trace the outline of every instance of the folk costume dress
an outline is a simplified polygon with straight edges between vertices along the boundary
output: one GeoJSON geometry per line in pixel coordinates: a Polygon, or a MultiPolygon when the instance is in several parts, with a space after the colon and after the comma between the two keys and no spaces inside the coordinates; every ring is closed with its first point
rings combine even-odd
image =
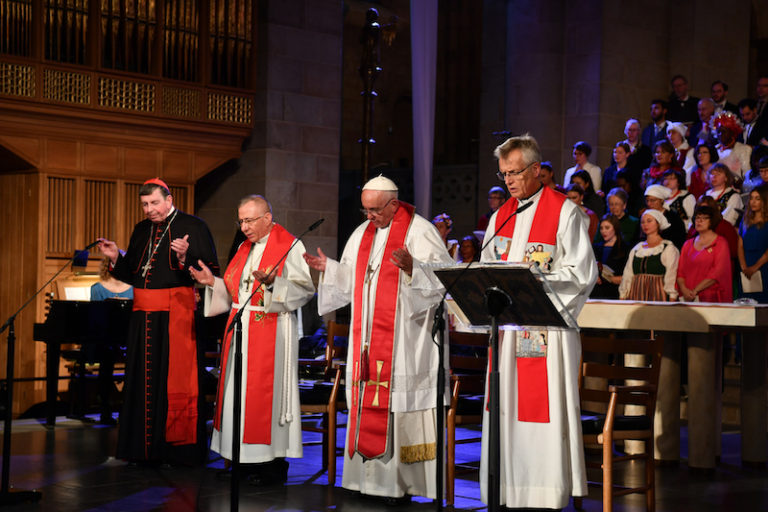
{"type": "Polygon", "coordinates": [[[215,247],[209,230],[202,220],[173,208],[164,221],[156,225],[147,219],[135,225],[126,254],[120,256],[111,272],[114,277],[133,286],[134,292],[133,312],[129,323],[123,408],[120,414],[117,457],[135,461],[158,461],[184,463],[198,463],[205,459],[206,445],[204,419],[201,414],[202,398],[199,392],[200,372],[194,317],[196,304],[193,282],[186,265],[181,265],[170,245],[170,241],[188,235],[189,246],[185,260],[189,265],[201,260],[216,274],[219,270],[215,247]]]}
{"type": "Polygon", "coordinates": [[[318,288],[319,311],[322,315],[350,303],[352,315],[346,373],[346,398],[349,409],[342,484],[344,488],[371,495],[397,497],[407,494],[435,498],[436,450],[437,350],[431,336],[433,315],[444,289],[431,272],[420,267],[421,263],[454,264],[437,231],[429,221],[415,214],[411,205],[401,203],[388,227],[377,229],[371,222],[365,222],[353,232],[338,262],[329,258],[318,288]],[[413,257],[413,270],[411,278],[390,261],[392,251],[405,246],[413,257]]]}
{"type": "MultiPolygon", "coordinates": [[[[242,358],[243,370],[241,391],[244,402],[240,423],[240,461],[246,463],[267,462],[279,457],[302,458],[302,446],[297,362],[298,358],[298,325],[294,311],[311,300],[315,291],[308,267],[302,256],[306,249],[298,241],[278,268],[274,282],[270,288],[260,287],[248,305],[242,319],[242,358]]],[[[206,317],[230,311],[228,325],[259,282],[251,275],[254,270],[271,271],[293,242],[295,237],[278,224],[273,224],[270,233],[254,244],[247,240],[243,242],[221,278],[216,278],[213,286],[206,287],[206,317]]],[[[228,459],[232,460],[232,442],[234,399],[234,347],[230,332],[223,341],[221,369],[213,426],[211,449],[228,459]]]]}
{"type": "MultiPolygon", "coordinates": [[[[568,504],[570,496],[583,496],[587,494],[578,391],[578,370],[581,353],[580,337],[577,329],[557,330],[535,329],[520,326],[520,330],[504,329],[499,355],[501,423],[500,427],[501,485],[500,505],[512,508],[563,508],[568,504]]],[[[587,230],[587,221],[576,205],[561,194],[544,187],[526,200],[509,199],[491,219],[484,243],[488,242],[510,214],[523,204],[533,201],[533,205],[510,219],[483,252],[481,261],[537,262],[567,310],[576,318],[596,281],[597,267],[587,230]]],[[[487,407],[484,412],[480,482],[482,500],[487,503],[489,413],[487,407]]]]}

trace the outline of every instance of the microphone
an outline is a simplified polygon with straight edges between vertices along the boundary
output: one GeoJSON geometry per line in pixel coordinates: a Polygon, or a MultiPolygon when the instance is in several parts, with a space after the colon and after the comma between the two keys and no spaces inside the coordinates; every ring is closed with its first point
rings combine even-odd
{"type": "Polygon", "coordinates": [[[320,218],[296,238],[263,280],[262,280],[258,286],[254,286],[253,290],[245,302],[241,306],[232,319],[232,321],[224,333],[227,333],[233,329],[235,323],[239,322],[247,305],[248,305],[255,294],[270,278],[297,243],[309,232],[315,230],[318,226],[324,222],[324,218],[320,218]]]}
{"type": "MultiPolygon", "coordinates": [[[[452,282],[446,289],[440,302],[440,306],[436,309],[433,322],[432,337],[434,338],[437,331],[440,327],[439,319],[442,319],[444,301],[457,282],[459,281],[474,262],[474,260],[470,260],[461,270],[452,282]]],[[[501,225],[481,248],[480,255],[496,236],[501,229],[516,215],[524,211],[533,205],[533,201],[531,201],[521,206],[520,206],[507,217],[501,225]]]]}
{"type": "Polygon", "coordinates": [[[99,244],[100,240],[98,240],[98,239],[86,246],[84,250],[87,251],[99,244]]]}

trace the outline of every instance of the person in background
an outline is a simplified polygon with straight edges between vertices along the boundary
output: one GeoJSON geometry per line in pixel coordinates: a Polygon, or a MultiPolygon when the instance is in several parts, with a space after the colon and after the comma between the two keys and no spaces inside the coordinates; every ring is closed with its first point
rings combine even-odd
{"type": "Polygon", "coordinates": [[[468,235],[462,238],[459,249],[459,263],[468,263],[472,261],[479,261],[480,257],[480,247],[479,242],[474,235],[468,235]]]}
{"type": "Polygon", "coordinates": [[[667,132],[667,136],[675,151],[673,166],[682,169],[688,174],[695,164],[692,151],[685,137],[686,129],[684,124],[678,122],[668,123],[667,132]]]}
{"type": "Polygon", "coordinates": [[[663,175],[666,170],[675,167],[675,156],[676,154],[674,146],[668,141],[664,140],[657,143],[654,147],[654,161],[651,166],[643,171],[640,184],[642,190],[647,189],[650,185],[663,183],[663,175]]]}
{"type": "Polygon", "coordinates": [[[756,168],[753,167],[742,185],[742,194],[748,194],[752,190],[761,184],[768,183],[768,154],[760,158],[757,163],[756,168]]]}
{"type": "Polygon", "coordinates": [[[659,210],[647,209],[641,217],[641,228],[647,239],[634,246],[630,252],[623,274],[619,290],[620,299],[629,300],[658,301],[673,301],[677,300],[678,293],[675,285],[678,267],[679,252],[672,242],[661,237],[661,232],[669,228],[669,222],[659,210]]]}
{"type": "Polygon", "coordinates": [[[567,197],[578,206],[582,212],[586,215],[589,221],[588,226],[588,233],[590,237],[590,240],[594,239],[598,230],[599,218],[595,212],[588,208],[583,204],[584,190],[580,184],[576,183],[571,183],[567,189],[567,197]]]}
{"type": "Polygon", "coordinates": [[[626,121],[624,132],[627,138],[621,142],[626,143],[630,149],[630,154],[628,158],[628,166],[633,169],[640,171],[649,166],[652,158],[651,151],[651,147],[643,142],[641,138],[641,126],[637,119],[632,118],[626,121]]]}
{"type": "Polygon", "coordinates": [[[602,182],[602,171],[598,166],[589,162],[588,159],[592,152],[592,147],[586,141],[580,141],[573,145],[573,157],[575,165],[567,170],[564,176],[563,184],[566,188],[571,182],[572,175],[581,170],[587,171],[591,177],[591,181],[595,190],[600,190],[602,182]]]}
{"type": "Polygon", "coordinates": [[[555,182],[552,164],[548,161],[543,161],[545,162],[541,162],[541,172],[539,178],[541,184],[564,194],[565,194],[565,189],[560,185],[555,182]]]}
{"type": "Polygon", "coordinates": [[[590,174],[586,171],[582,170],[583,171],[578,171],[572,175],[571,182],[580,185],[584,191],[584,195],[583,199],[584,205],[593,211],[598,215],[598,220],[605,212],[606,208],[604,196],[601,196],[602,192],[598,193],[593,185],[590,174]]]}
{"type": "MultiPolygon", "coordinates": [[[[607,201],[609,213],[619,221],[621,236],[625,243],[631,245],[635,243],[638,237],[639,225],[639,219],[629,214],[627,210],[628,195],[623,188],[617,187],[608,192],[607,201]]],[[[597,237],[593,241],[600,241],[597,237]]]]}
{"type": "Polygon", "coordinates": [[[740,195],[733,187],[734,177],[729,168],[722,163],[718,162],[710,168],[710,188],[704,193],[716,200],[724,219],[734,226],[736,226],[743,212],[743,202],[740,195]]]}
{"type": "Polygon", "coordinates": [[[667,188],[661,185],[652,185],[647,188],[645,193],[646,205],[648,209],[656,210],[666,218],[668,226],[666,228],[662,228],[661,235],[664,239],[671,241],[679,251],[682,247],[686,239],[686,230],[683,222],[679,215],[668,210],[664,206],[664,201],[669,198],[670,192],[667,188]]]}
{"type": "MultiPolygon", "coordinates": [[[[668,106],[667,102],[661,99],[652,99],[650,107],[650,111],[651,123],[642,130],[641,139],[643,145],[649,148],[655,148],[656,143],[660,141],[666,140],[667,118],[668,106]]],[[[650,160],[641,168],[646,168],[651,164],[650,160]]]]}
{"type": "Polygon", "coordinates": [[[729,112],[738,113],[738,107],[735,105],[727,101],[728,90],[729,90],[728,84],[720,80],[716,80],[711,85],[711,98],[714,103],[715,111],[714,113],[716,114],[724,110],[729,112]]]}
{"type": "Polygon", "coordinates": [[[681,252],[677,275],[677,284],[680,298],[684,301],[721,302],[729,303],[733,301],[733,294],[731,264],[731,259],[727,241],[715,232],[716,225],[719,216],[716,209],[708,206],[698,206],[694,213],[694,227],[697,233],[695,237],[687,240],[681,252]]]}
{"type": "Polygon", "coordinates": [[[611,214],[607,214],[600,220],[599,231],[600,241],[593,243],[593,250],[598,266],[598,278],[595,286],[589,298],[619,299],[619,286],[629,253],[630,248],[622,237],[619,220],[611,214]]]}
{"type": "Polygon", "coordinates": [[[444,242],[449,255],[455,260],[458,258],[458,248],[459,242],[455,239],[449,239],[448,237],[452,229],[453,222],[450,216],[446,213],[441,213],[433,218],[432,222],[439,232],[441,238],[444,242]]]}
{"type": "Polygon", "coordinates": [[[506,192],[502,187],[494,186],[489,189],[487,200],[490,210],[479,219],[477,223],[476,230],[481,231],[485,231],[487,228],[489,219],[498,208],[506,202],[506,192]]]}
{"type": "MultiPolygon", "coordinates": [[[[113,376],[116,354],[121,348],[110,344],[109,340],[103,340],[103,343],[83,345],[83,349],[86,353],[86,360],[93,361],[99,363],[97,386],[99,391],[100,405],[100,423],[112,425],[117,423],[112,416],[111,396],[113,387],[113,376]]],[[[101,260],[99,271],[99,281],[93,284],[90,289],[90,301],[101,301],[110,299],[133,300],[133,287],[129,284],[115,279],[109,271],[110,260],[106,257],[101,260]]]]}
{"type": "Polygon", "coordinates": [[[671,121],[681,122],[689,126],[696,122],[698,119],[697,105],[700,98],[689,95],[689,84],[686,77],[678,74],[672,77],[670,82],[672,89],[669,99],[667,118],[671,121]]]}
{"type": "Polygon", "coordinates": [[[645,199],[642,191],[638,187],[637,182],[633,181],[629,175],[623,171],[616,174],[616,188],[620,188],[626,193],[628,200],[626,204],[626,212],[638,219],[638,227],[640,211],[645,208],[645,199]]]}
{"type": "Polygon", "coordinates": [[[709,186],[709,171],[714,163],[718,161],[718,154],[714,146],[710,144],[700,144],[695,148],[694,155],[695,165],[687,177],[688,191],[693,194],[697,201],[703,195],[709,186]]]}
{"type": "Polygon", "coordinates": [[[751,279],[755,273],[760,272],[762,284],[762,291],[749,293],[741,292],[739,297],[750,298],[762,304],[768,303],[768,268],[766,264],[768,260],[768,227],[766,223],[768,219],[768,184],[763,184],[750,191],[748,207],[739,230],[738,253],[739,267],[747,279],[751,279]]]}
{"type": "Polygon", "coordinates": [[[736,179],[736,188],[740,188],[740,185],[751,168],[750,160],[752,147],[746,144],[738,142],[738,138],[743,131],[743,125],[737,116],[730,112],[726,111],[714,116],[712,120],[712,124],[718,143],[716,147],[719,155],[719,162],[727,166],[734,175],[736,179]]]}
{"type": "Polygon", "coordinates": [[[664,174],[663,186],[670,190],[670,195],[664,202],[664,208],[677,214],[683,222],[687,231],[692,225],[693,214],[696,204],[696,200],[694,196],[686,190],[685,181],[685,177],[681,171],[677,169],[668,169],[664,174]]]}
{"type": "Polygon", "coordinates": [[[616,186],[616,181],[615,179],[618,172],[626,171],[628,166],[628,160],[631,155],[631,151],[629,145],[625,142],[617,142],[613,150],[613,162],[604,170],[601,189],[605,196],[610,190],[616,186]]]}

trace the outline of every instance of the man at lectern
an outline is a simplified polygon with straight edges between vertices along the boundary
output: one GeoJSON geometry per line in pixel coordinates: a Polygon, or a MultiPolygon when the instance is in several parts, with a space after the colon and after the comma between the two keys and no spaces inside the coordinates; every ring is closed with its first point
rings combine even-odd
{"type": "MultiPolygon", "coordinates": [[[[521,326],[519,330],[505,330],[499,353],[501,429],[500,442],[501,465],[500,486],[500,504],[509,508],[531,508],[560,509],[567,506],[570,496],[585,496],[587,492],[581,432],[578,386],[578,367],[580,359],[580,338],[577,330],[542,330],[521,326]],[[525,343],[533,338],[537,343],[525,343]]],[[[539,183],[541,155],[535,138],[526,134],[510,138],[494,150],[499,169],[498,176],[506,185],[511,197],[491,218],[486,233],[481,261],[536,262],[568,311],[576,319],[598,277],[588,234],[588,218],[564,195],[539,183]],[[516,215],[514,211],[528,203],[534,204],[516,215]]],[[[481,497],[487,503],[489,413],[486,407],[483,424],[481,479],[481,497]]]]}

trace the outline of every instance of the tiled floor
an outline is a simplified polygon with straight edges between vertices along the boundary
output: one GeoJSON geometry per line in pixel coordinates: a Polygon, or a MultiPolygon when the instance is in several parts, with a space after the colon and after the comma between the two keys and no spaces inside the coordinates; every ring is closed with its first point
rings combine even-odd
{"type": "MultiPolygon", "coordinates": [[[[81,512],[112,511],[128,512],[153,510],[179,512],[194,511],[230,511],[230,488],[228,483],[218,481],[214,476],[216,468],[221,467],[221,460],[213,461],[207,468],[173,469],[134,469],[108,456],[114,451],[117,429],[60,418],[55,429],[47,430],[34,420],[21,420],[14,423],[10,479],[12,486],[21,489],[37,489],[43,493],[39,503],[3,507],[9,511],[81,512]]],[[[723,437],[723,460],[712,476],[696,476],[689,473],[684,460],[678,468],[658,468],[657,473],[657,510],[661,512],[755,511],[768,510],[768,471],[741,469],[738,458],[739,442],[738,433],[726,433],[723,437]]],[[[241,488],[240,511],[377,511],[394,510],[382,503],[336,487],[328,488],[326,475],[320,472],[320,446],[309,446],[302,460],[291,460],[288,485],[275,488],[258,489],[244,483],[241,488]]],[[[486,507],[480,502],[476,473],[457,479],[455,509],[480,510],[486,507]]],[[[615,510],[624,512],[645,511],[643,496],[618,497],[615,510]]],[[[479,443],[459,445],[457,459],[467,461],[478,460],[479,443]]],[[[599,489],[593,489],[583,505],[588,512],[601,510],[599,489]]],[[[397,510],[423,511],[437,508],[431,501],[418,499],[408,506],[397,510]]],[[[642,467],[629,469],[629,478],[639,478],[642,467]]],[[[341,458],[339,458],[337,485],[341,480],[341,458]]],[[[465,431],[459,435],[474,435],[465,431]]],[[[565,510],[574,510],[572,504],[565,510]]]]}

